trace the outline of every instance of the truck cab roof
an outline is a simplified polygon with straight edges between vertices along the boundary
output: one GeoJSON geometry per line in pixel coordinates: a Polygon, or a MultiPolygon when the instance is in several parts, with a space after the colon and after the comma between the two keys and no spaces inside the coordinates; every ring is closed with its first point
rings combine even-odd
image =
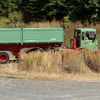
{"type": "Polygon", "coordinates": [[[86,31],[84,32],[89,31],[96,31],[96,29],[90,28],[77,28],[74,30],[86,31]]]}

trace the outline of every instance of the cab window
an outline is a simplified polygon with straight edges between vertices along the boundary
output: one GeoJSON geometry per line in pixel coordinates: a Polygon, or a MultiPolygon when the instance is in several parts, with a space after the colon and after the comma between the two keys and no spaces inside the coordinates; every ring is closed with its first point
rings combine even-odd
{"type": "Polygon", "coordinates": [[[82,32],[78,31],[77,36],[78,40],[80,40],[81,33],[82,32]]]}
{"type": "Polygon", "coordinates": [[[88,39],[89,40],[94,40],[95,38],[95,36],[94,32],[86,32],[86,36],[88,39]]]}
{"type": "Polygon", "coordinates": [[[74,37],[77,38],[77,31],[74,32],[74,37]]]}
{"type": "Polygon", "coordinates": [[[74,34],[75,39],[76,38],[80,38],[81,32],[79,31],[75,31],[74,34]]]}

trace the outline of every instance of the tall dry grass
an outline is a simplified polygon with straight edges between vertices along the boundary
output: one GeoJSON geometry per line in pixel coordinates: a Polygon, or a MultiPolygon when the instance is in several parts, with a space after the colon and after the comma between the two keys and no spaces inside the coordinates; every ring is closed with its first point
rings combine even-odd
{"type": "Polygon", "coordinates": [[[34,53],[34,52],[24,56],[24,60],[19,62],[18,69],[20,71],[28,71],[34,73],[52,73],[61,74],[66,73],[81,74],[87,73],[91,72],[89,71],[87,66],[85,65],[84,58],[82,54],[73,54],[75,55],[71,54],[70,55],[66,52],[61,50],[60,51],[53,53],[55,52],[45,52],[41,53],[41,52],[34,53]]]}
{"type": "Polygon", "coordinates": [[[36,52],[38,53],[34,52],[30,53],[29,54],[24,56],[24,60],[19,62],[18,69],[20,71],[26,71],[34,73],[51,73],[60,74],[64,74],[68,73],[67,74],[71,73],[76,74],[84,74],[94,72],[99,73],[100,71],[100,53],[99,55],[95,55],[94,51],[93,51],[89,49],[85,48],[83,52],[82,53],[78,52],[79,53],[73,53],[75,54],[71,53],[69,54],[67,51],[61,50],[54,52],[36,52]]]}
{"type": "Polygon", "coordinates": [[[95,54],[94,51],[93,51],[90,49],[85,48],[84,57],[84,61],[89,68],[93,71],[98,72],[96,73],[100,73],[100,54],[98,55],[95,54]]]}

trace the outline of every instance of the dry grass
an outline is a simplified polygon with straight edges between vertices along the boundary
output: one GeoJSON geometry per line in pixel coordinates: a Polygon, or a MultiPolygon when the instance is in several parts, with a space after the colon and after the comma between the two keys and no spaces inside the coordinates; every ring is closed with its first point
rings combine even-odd
{"type": "Polygon", "coordinates": [[[36,80],[58,80],[56,81],[61,80],[68,80],[81,81],[92,82],[90,81],[95,82],[93,81],[97,82],[95,81],[100,81],[100,74],[94,73],[79,74],[72,74],[74,73],[70,74],[66,73],[61,74],[51,73],[43,73],[39,72],[38,73],[36,72],[19,71],[17,67],[18,66],[8,66],[10,67],[6,66],[1,68],[0,66],[0,77],[13,78],[27,79],[36,80]]]}
{"type": "Polygon", "coordinates": [[[100,72],[100,53],[99,55],[95,55],[94,51],[93,51],[89,49],[85,48],[84,59],[85,62],[88,67],[94,71],[98,73],[100,72]]]}
{"type": "Polygon", "coordinates": [[[54,27],[58,28],[56,27],[60,28],[58,27],[63,27],[63,23],[64,24],[62,21],[58,21],[54,20],[52,22],[46,21],[48,22],[30,22],[28,25],[27,23],[25,27],[28,28],[56,28],[54,27]]]}
{"type": "Polygon", "coordinates": [[[60,50],[59,51],[59,52],[42,52],[38,52],[36,53],[32,52],[27,55],[24,55],[24,60],[19,62],[19,64],[17,68],[17,72],[21,73],[25,73],[23,74],[27,75],[22,78],[35,79],[46,79],[53,80],[51,79],[62,80],[78,80],[83,81],[81,80],[90,81],[100,80],[99,75],[100,77],[100,74],[98,74],[96,73],[100,71],[99,68],[100,67],[98,62],[99,62],[100,58],[99,55],[95,55],[94,52],[87,49],[85,49],[85,52],[80,54],[70,54],[70,56],[67,52],[60,50]],[[96,75],[96,79],[95,77],[96,75]]]}
{"type": "Polygon", "coordinates": [[[77,74],[77,73],[79,74],[84,73],[82,74],[87,73],[89,73],[86,66],[85,65],[83,57],[84,58],[83,56],[82,58],[82,54],[70,55],[66,53],[68,52],[60,51],[58,52],[53,53],[51,52],[46,52],[42,53],[40,52],[34,53],[34,52],[29,54],[25,56],[23,61],[19,62],[18,68],[19,72],[20,70],[23,71],[30,71],[34,73],[35,72],[40,73],[38,72],[45,73],[54,73],[58,74],[67,73],[72,73],[77,74]]]}
{"type": "Polygon", "coordinates": [[[16,65],[15,67],[15,64],[10,66],[1,66],[0,69],[0,76],[4,77],[19,78],[27,79],[40,80],[69,80],[86,81],[100,81],[100,74],[96,72],[99,72],[99,64],[97,63],[100,59],[99,55],[93,55],[95,54],[91,51],[86,49],[85,52],[86,53],[76,54],[70,54],[65,51],[59,50],[59,51],[54,53],[54,52],[36,52],[32,52],[27,55],[23,55],[23,57],[24,59],[19,62],[18,66],[16,65]]]}

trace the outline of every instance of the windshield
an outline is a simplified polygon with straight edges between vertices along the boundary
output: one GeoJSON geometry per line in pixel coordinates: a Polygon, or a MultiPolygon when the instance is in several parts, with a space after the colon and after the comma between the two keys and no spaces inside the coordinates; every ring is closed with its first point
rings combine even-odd
{"type": "Polygon", "coordinates": [[[94,40],[95,39],[95,35],[94,32],[88,32],[87,30],[86,34],[86,38],[88,38],[88,40],[94,40]]]}

